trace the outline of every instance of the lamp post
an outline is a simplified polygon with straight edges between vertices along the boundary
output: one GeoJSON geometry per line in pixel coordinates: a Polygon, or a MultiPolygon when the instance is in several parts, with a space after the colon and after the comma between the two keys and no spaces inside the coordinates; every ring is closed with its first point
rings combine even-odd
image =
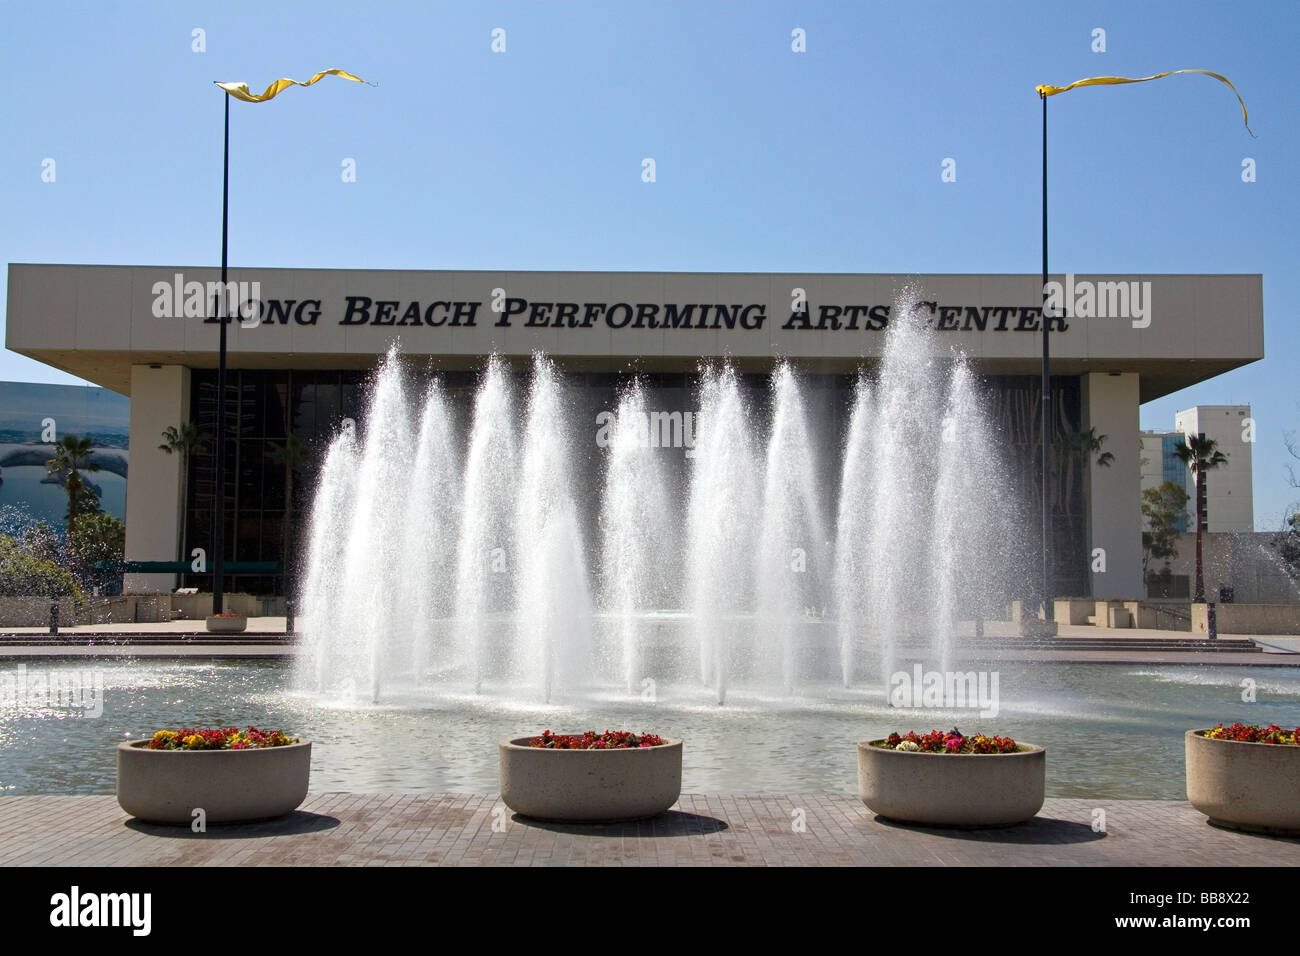
{"type": "Polygon", "coordinates": [[[230,101],[233,97],[245,102],[260,103],[268,101],[290,86],[312,86],[328,74],[359,83],[365,82],[359,77],[338,69],[330,69],[316,73],[307,81],[297,81],[286,78],[277,79],[261,94],[252,94],[246,83],[213,81],[225,94],[222,220],[221,304],[218,308],[219,332],[219,349],[217,395],[217,438],[215,460],[215,502],[213,518],[213,615],[222,614],[224,591],[225,472],[225,421],[227,354],[227,326],[230,320],[228,274],[228,212],[230,101]]]}
{"type": "Polygon", "coordinates": [[[1051,475],[1050,469],[1051,412],[1050,361],[1048,299],[1048,218],[1047,209],[1048,153],[1047,124],[1047,95],[1040,93],[1042,105],[1042,340],[1040,417],[1041,421],[1041,578],[1040,582],[1042,617],[1048,621],[1054,618],[1051,589],[1049,529],[1051,475]]]}
{"type": "Polygon", "coordinates": [[[213,515],[213,615],[220,615],[223,611],[224,585],[225,477],[225,424],[228,304],[228,207],[229,161],[230,95],[224,96],[224,125],[221,273],[221,292],[218,298],[219,346],[217,389],[217,417],[215,463],[215,503],[213,515]]]}
{"type": "Polygon", "coordinates": [[[1042,282],[1043,286],[1041,388],[1041,484],[1042,506],[1041,554],[1042,562],[1040,585],[1044,618],[1051,620],[1055,614],[1050,603],[1049,497],[1050,487],[1049,453],[1051,432],[1050,425],[1050,368],[1048,294],[1047,148],[1047,98],[1079,87],[1104,85],[1121,85],[1153,81],[1180,74],[1196,73],[1210,76],[1229,87],[1238,99],[1246,129],[1250,132],[1245,102],[1231,82],[1222,74],[1202,69],[1187,69],[1166,72],[1139,78],[1108,76],[1085,78],[1063,87],[1041,84],[1035,87],[1042,101],[1042,282]]]}

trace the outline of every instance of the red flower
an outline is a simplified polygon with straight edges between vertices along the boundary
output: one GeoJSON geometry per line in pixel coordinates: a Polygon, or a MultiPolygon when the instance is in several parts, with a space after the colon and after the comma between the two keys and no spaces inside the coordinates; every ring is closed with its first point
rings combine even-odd
{"type": "Polygon", "coordinates": [[[1207,733],[1208,737],[1244,742],[1251,742],[1286,745],[1300,744],[1300,727],[1292,732],[1284,731],[1276,724],[1271,724],[1266,728],[1261,729],[1258,725],[1246,725],[1238,722],[1226,727],[1221,723],[1207,733]]]}
{"type": "Polygon", "coordinates": [[[964,735],[956,728],[946,733],[935,730],[919,735],[913,730],[904,735],[890,733],[883,744],[887,749],[895,749],[904,741],[914,743],[920,751],[928,753],[971,754],[1015,753],[1018,745],[1012,738],[980,734],[964,735]]]}
{"type": "Polygon", "coordinates": [[[580,735],[556,735],[547,729],[542,735],[530,738],[529,745],[533,747],[556,749],[627,749],[663,745],[664,741],[660,736],[651,734],[636,735],[632,732],[607,730],[599,736],[593,731],[587,731],[580,735]]]}

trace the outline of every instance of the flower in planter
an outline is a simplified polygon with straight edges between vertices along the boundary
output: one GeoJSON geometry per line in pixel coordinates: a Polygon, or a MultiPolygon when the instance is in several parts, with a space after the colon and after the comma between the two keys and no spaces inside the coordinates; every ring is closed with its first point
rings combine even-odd
{"type": "Polygon", "coordinates": [[[209,615],[210,617],[221,618],[241,618],[246,616],[238,612],[223,612],[219,614],[209,615]]]}
{"type": "Polygon", "coordinates": [[[148,743],[148,749],[177,750],[205,750],[250,749],[285,746],[299,742],[298,738],[289,737],[279,730],[269,732],[251,726],[242,732],[235,728],[198,730],[186,728],[179,731],[161,730],[156,732],[148,743]]]}
{"type": "Polygon", "coordinates": [[[1221,722],[1203,735],[1208,738],[1232,740],[1241,742],[1264,743],[1288,745],[1300,745],[1300,728],[1290,731],[1285,731],[1275,724],[1271,724],[1265,729],[1253,724],[1248,725],[1237,722],[1226,728],[1221,722]]]}
{"type": "Polygon", "coordinates": [[[658,746],[665,744],[663,738],[653,734],[644,734],[638,735],[625,731],[606,731],[601,735],[596,735],[594,731],[588,731],[580,735],[555,735],[549,730],[545,730],[542,735],[530,739],[530,747],[553,749],[627,749],[658,746]]]}
{"type": "Polygon", "coordinates": [[[908,752],[918,752],[946,754],[1004,754],[1017,752],[1017,744],[1012,738],[993,735],[978,734],[967,736],[955,728],[948,732],[932,731],[923,735],[910,730],[906,735],[891,733],[882,745],[883,749],[890,749],[908,752]]]}

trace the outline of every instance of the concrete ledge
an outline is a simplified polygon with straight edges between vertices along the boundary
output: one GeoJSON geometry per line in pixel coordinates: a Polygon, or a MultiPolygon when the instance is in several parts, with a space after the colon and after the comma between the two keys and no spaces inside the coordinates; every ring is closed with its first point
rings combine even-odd
{"type": "MultiPolygon", "coordinates": [[[[1231,604],[1215,603],[1217,632],[1222,633],[1257,635],[1300,635],[1300,604],[1231,604]]],[[[1208,633],[1208,603],[1193,603],[1191,607],[1193,633],[1208,633]]]]}
{"type": "MultiPolygon", "coordinates": [[[[203,620],[211,610],[212,594],[177,595],[179,594],[129,594],[114,596],[63,597],[58,599],[60,627],[99,625],[170,623],[175,620],[203,620]]],[[[0,627],[48,627],[52,597],[38,596],[0,597],[0,627]]],[[[251,617],[284,614],[284,600],[242,593],[225,595],[225,609],[251,617]]]]}
{"type": "Polygon", "coordinates": [[[1054,602],[1054,618],[1059,624],[1080,625],[1091,623],[1090,616],[1094,614],[1095,602],[1094,598],[1057,598],[1054,602]]]}

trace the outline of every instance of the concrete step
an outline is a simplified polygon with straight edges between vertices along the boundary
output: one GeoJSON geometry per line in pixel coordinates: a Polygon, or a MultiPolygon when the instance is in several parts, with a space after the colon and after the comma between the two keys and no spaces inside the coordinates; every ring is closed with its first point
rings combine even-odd
{"type": "Polygon", "coordinates": [[[990,649],[1010,649],[1060,651],[1111,651],[1174,652],[1213,651],[1227,653],[1256,653],[1261,649],[1251,641],[1238,639],[1174,639],[1064,638],[1059,637],[1042,639],[1020,638],[1010,638],[967,642],[964,646],[969,648],[990,649]]]}
{"type": "Polygon", "coordinates": [[[177,633],[144,632],[140,633],[117,632],[49,634],[45,633],[19,633],[0,634],[0,646],[65,646],[194,644],[217,645],[269,645],[294,644],[297,636],[274,632],[248,632],[237,634],[218,634],[200,631],[177,633]]]}

